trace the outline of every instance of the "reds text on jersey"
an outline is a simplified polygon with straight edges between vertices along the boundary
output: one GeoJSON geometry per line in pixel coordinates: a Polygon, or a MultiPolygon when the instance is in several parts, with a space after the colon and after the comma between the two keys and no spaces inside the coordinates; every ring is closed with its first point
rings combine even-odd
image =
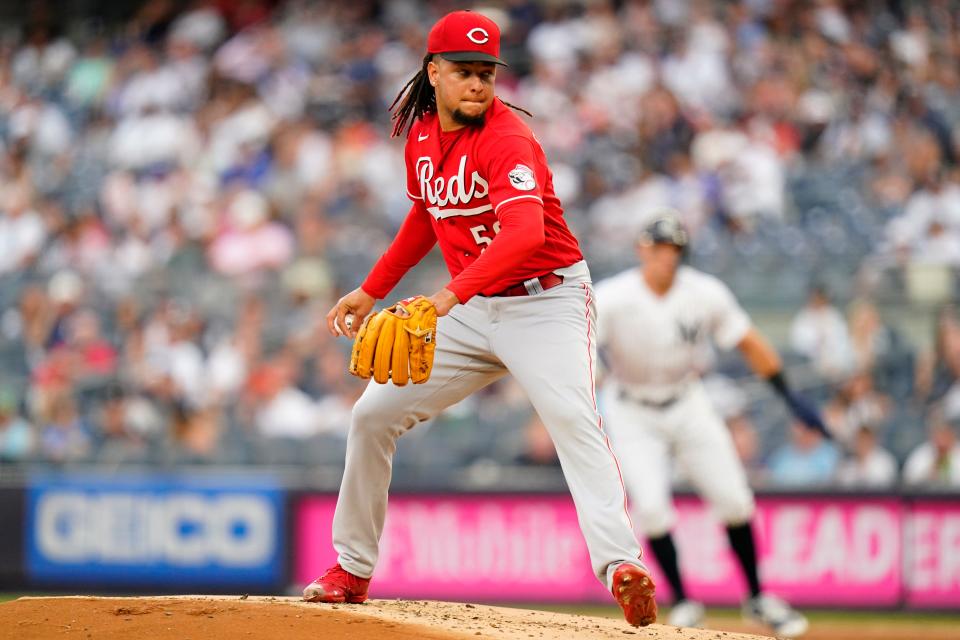
{"type": "Polygon", "coordinates": [[[498,212],[514,203],[537,203],[543,207],[545,241],[541,248],[514,273],[509,274],[483,287],[480,293],[490,295],[530,278],[570,265],[583,259],[578,243],[564,222],[562,207],[554,191],[551,174],[542,148],[529,129],[514,112],[495,98],[482,126],[469,126],[453,132],[442,132],[436,114],[428,114],[412,126],[405,149],[408,196],[416,203],[422,203],[432,220],[432,225],[451,276],[455,277],[480,256],[499,231],[498,212]]]}

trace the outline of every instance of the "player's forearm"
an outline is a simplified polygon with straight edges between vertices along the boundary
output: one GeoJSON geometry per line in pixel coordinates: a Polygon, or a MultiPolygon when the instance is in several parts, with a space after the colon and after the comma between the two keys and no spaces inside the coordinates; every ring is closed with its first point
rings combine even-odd
{"type": "Polygon", "coordinates": [[[765,379],[783,400],[789,409],[804,425],[828,438],[831,436],[816,407],[803,399],[792,390],[784,374],[782,362],[779,355],[762,334],[754,328],[751,328],[738,346],[748,364],[757,375],[765,379]]]}
{"type": "Polygon", "coordinates": [[[751,328],[738,345],[738,347],[751,370],[760,377],[768,379],[782,371],[782,361],[778,353],[762,334],[755,328],[751,328]]]}
{"type": "Polygon", "coordinates": [[[478,259],[471,264],[447,285],[447,289],[454,293],[461,302],[465,302],[492,283],[515,271],[544,244],[545,236],[542,205],[533,201],[522,201],[505,209],[500,215],[501,229],[494,240],[478,259]]]}
{"type": "Polygon", "coordinates": [[[436,237],[428,214],[420,202],[412,207],[394,240],[377,262],[361,286],[364,291],[375,298],[382,299],[389,293],[409,270],[423,259],[436,242],[436,237]]]}

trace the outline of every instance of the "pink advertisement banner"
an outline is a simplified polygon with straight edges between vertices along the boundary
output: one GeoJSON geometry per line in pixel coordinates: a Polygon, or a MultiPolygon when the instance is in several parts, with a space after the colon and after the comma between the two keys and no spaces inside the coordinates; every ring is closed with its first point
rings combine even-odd
{"type": "Polygon", "coordinates": [[[960,502],[955,501],[919,502],[913,504],[905,528],[905,541],[904,570],[906,603],[912,607],[924,607],[960,610],[960,502]]]}
{"type": "MultiPolygon", "coordinates": [[[[900,595],[901,575],[901,506],[898,500],[863,501],[760,498],[753,524],[757,542],[762,587],[796,604],[866,605],[881,606],[896,604],[900,595]]],[[[692,499],[679,499],[677,505],[679,518],[676,539],[682,570],[693,597],[716,604],[738,604],[746,592],[746,585],[728,543],[725,530],[701,503],[692,499]]]]}
{"type": "MultiPolygon", "coordinates": [[[[571,500],[567,496],[507,497],[462,496],[442,497],[391,497],[372,592],[377,597],[413,597],[452,600],[535,600],[545,602],[576,602],[603,598],[603,588],[593,575],[571,500]]],[[[306,498],[296,515],[297,551],[293,574],[304,584],[337,561],[330,536],[335,497],[306,498]]]]}
{"type": "MultiPolygon", "coordinates": [[[[529,496],[455,496],[392,496],[372,591],[375,597],[434,598],[452,600],[567,602],[609,602],[609,595],[593,575],[571,500],[565,495],[529,496]]],[[[918,503],[911,511],[899,498],[796,498],[760,497],[754,522],[763,586],[799,605],[864,606],[894,606],[905,596],[910,606],[947,608],[960,607],[960,502],[918,503]]],[[[691,595],[713,604],[737,604],[747,591],[722,527],[697,499],[681,498],[677,500],[678,524],[675,533],[682,569],[691,595]]],[[[296,512],[294,578],[305,584],[336,561],[330,538],[335,496],[313,496],[302,499],[296,512]]],[[[670,592],[649,552],[644,551],[665,602],[670,592]]]]}

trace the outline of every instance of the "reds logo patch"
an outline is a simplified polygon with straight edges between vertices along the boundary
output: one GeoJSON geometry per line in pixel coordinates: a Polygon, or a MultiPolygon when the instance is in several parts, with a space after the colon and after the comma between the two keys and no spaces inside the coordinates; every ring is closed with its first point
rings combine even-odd
{"type": "Polygon", "coordinates": [[[536,183],[533,171],[528,167],[522,164],[518,164],[514,169],[509,172],[508,177],[512,186],[517,189],[523,191],[528,191],[532,190],[536,187],[536,183]]]}

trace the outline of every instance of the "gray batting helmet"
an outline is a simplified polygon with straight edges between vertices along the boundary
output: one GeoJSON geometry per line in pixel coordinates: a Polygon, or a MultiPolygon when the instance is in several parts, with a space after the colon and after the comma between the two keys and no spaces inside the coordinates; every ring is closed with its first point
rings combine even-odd
{"type": "Polygon", "coordinates": [[[672,210],[666,210],[658,213],[648,225],[644,228],[639,237],[639,242],[659,244],[672,244],[682,249],[686,248],[689,242],[689,235],[676,212],[672,210]]]}

